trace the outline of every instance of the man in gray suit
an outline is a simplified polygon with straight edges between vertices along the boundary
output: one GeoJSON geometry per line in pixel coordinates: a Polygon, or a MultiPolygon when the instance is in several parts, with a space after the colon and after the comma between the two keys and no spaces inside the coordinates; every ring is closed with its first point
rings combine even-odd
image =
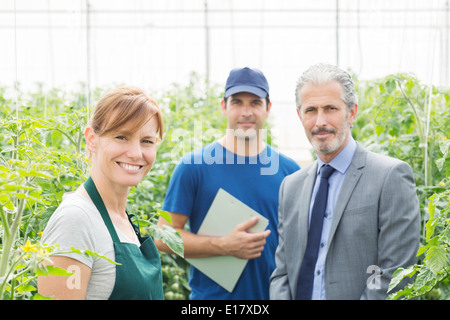
{"type": "Polygon", "coordinates": [[[419,207],[412,170],[408,164],[402,161],[367,151],[351,137],[351,127],[357,113],[357,98],[351,76],[345,71],[330,65],[318,64],[309,68],[299,79],[296,90],[297,111],[309,140],[317,153],[318,159],[308,167],[285,178],[280,188],[279,199],[279,243],[276,253],[276,268],[271,277],[270,294],[271,299],[386,299],[388,285],[395,270],[415,263],[419,245],[420,219],[419,207]],[[328,195],[321,192],[320,183],[326,187],[327,181],[322,180],[325,170],[321,168],[325,163],[332,167],[328,182],[328,195]],[[322,214],[316,218],[314,202],[323,205],[322,214]],[[317,194],[322,196],[321,200],[314,201],[317,194]],[[315,241],[314,234],[318,234],[315,241]]]}

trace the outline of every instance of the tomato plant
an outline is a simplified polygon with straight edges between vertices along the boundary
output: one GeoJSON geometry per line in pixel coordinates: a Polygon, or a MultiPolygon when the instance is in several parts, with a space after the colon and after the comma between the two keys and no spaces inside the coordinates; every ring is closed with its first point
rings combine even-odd
{"type": "Polygon", "coordinates": [[[414,266],[399,270],[394,275],[392,283],[394,288],[404,278],[412,278],[413,282],[400,292],[392,293],[391,299],[403,298],[448,299],[450,295],[449,281],[450,266],[449,257],[450,253],[449,212],[450,204],[449,191],[450,163],[448,159],[450,144],[450,89],[426,84],[409,74],[393,74],[380,79],[359,82],[358,87],[360,99],[359,109],[353,130],[355,137],[369,149],[398,158],[409,163],[414,172],[421,211],[422,228],[421,247],[418,252],[419,262],[414,266]]]}
{"type": "MultiPolygon", "coordinates": [[[[54,268],[41,268],[40,263],[51,258],[53,248],[40,243],[40,235],[52,213],[61,202],[64,193],[72,191],[87,179],[89,164],[86,157],[83,131],[93,107],[87,105],[84,86],[72,92],[56,88],[43,92],[43,86],[39,84],[34,92],[19,92],[16,99],[8,98],[8,88],[0,88],[0,299],[45,299],[35,292],[37,275],[50,274],[70,275],[65,271],[54,268]]],[[[409,74],[395,74],[379,79],[356,82],[360,101],[353,132],[355,139],[371,150],[393,156],[408,162],[414,171],[421,208],[423,230],[418,264],[396,272],[392,284],[408,276],[414,281],[403,291],[391,294],[391,298],[449,298],[449,282],[449,187],[450,165],[448,159],[450,144],[450,90],[425,84],[409,74]]],[[[222,136],[226,129],[226,120],[220,112],[220,100],[223,94],[222,87],[207,83],[194,73],[187,85],[174,84],[162,92],[151,92],[162,108],[165,125],[165,139],[158,144],[157,159],[151,171],[141,183],[130,190],[128,211],[137,217],[143,234],[165,238],[180,255],[161,254],[165,299],[187,299],[189,294],[188,277],[188,263],[182,258],[183,248],[180,236],[169,228],[163,231],[156,229],[156,221],[161,216],[171,219],[161,208],[172,172],[182,155],[222,136]]],[[[93,101],[97,100],[106,88],[96,88],[93,92],[93,101]]],[[[96,254],[92,252],[80,252],[80,254],[96,254]]]]}

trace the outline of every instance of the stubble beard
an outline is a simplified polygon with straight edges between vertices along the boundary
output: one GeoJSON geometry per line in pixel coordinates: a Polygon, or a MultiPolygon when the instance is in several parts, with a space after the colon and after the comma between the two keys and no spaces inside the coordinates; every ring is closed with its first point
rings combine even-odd
{"type": "Polygon", "coordinates": [[[311,130],[308,137],[312,145],[317,152],[324,154],[330,154],[336,152],[342,146],[350,132],[350,126],[348,123],[348,116],[347,116],[343,125],[338,129],[333,128],[329,129],[324,128],[322,129],[311,130]],[[332,140],[328,142],[326,141],[322,141],[315,139],[315,135],[320,132],[327,132],[335,135],[335,137],[332,137],[332,140]]]}

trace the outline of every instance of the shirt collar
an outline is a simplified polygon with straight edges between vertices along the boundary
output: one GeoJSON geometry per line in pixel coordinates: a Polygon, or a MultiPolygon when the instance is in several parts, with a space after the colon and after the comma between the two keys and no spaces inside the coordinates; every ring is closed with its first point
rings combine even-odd
{"type": "MultiPolygon", "coordinates": [[[[328,164],[343,174],[345,174],[348,168],[349,167],[353,157],[356,150],[356,143],[352,136],[350,134],[349,140],[347,144],[342,151],[331,160],[328,164]]],[[[318,156],[318,163],[317,174],[324,163],[318,156]]]]}

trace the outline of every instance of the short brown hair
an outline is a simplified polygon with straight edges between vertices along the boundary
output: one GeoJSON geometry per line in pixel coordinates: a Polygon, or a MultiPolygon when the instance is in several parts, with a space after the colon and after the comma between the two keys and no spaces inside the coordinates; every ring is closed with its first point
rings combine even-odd
{"type": "Polygon", "coordinates": [[[136,87],[127,86],[113,89],[107,92],[99,101],[89,124],[93,129],[95,133],[101,136],[114,132],[131,121],[133,122],[133,129],[138,130],[150,120],[153,116],[157,116],[158,125],[157,132],[161,140],[163,137],[163,117],[157,102],[151,97],[146,94],[140,89],[136,87]]]}

